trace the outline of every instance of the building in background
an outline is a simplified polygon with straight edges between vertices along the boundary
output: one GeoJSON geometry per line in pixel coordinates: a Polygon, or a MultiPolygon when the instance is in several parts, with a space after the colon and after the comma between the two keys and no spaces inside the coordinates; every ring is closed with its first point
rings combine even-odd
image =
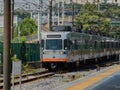
{"type": "MultiPolygon", "coordinates": [[[[0,28],[3,28],[4,26],[4,16],[0,16],[0,28]]],[[[14,16],[14,25],[17,25],[18,23],[18,17],[16,16],[14,16]]]]}
{"type": "Polygon", "coordinates": [[[68,4],[71,3],[73,1],[74,3],[85,4],[87,2],[93,3],[94,0],[60,0],[56,0],[56,4],[58,2],[66,1],[64,2],[68,4]]]}
{"type": "Polygon", "coordinates": [[[75,3],[84,4],[88,2],[91,3],[97,3],[97,2],[101,3],[105,3],[116,4],[120,4],[120,0],[60,0],[56,0],[56,4],[58,2],[66,1],[64,2],[68,4],[72,2],[70,1],[73,1],[75,3]]]}

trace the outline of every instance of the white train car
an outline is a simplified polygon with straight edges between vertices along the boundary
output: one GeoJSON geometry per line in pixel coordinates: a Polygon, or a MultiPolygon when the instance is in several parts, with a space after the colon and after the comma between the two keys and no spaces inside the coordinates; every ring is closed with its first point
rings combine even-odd
{"type": "MultiPolygon", "coordinates": [[[[108,57],[110,56],[119,54],[120,50],[120,45],[119,41],[114,39],[110,37],[106,37],[95,35],[88,34],[84,33],[74,32],[64,31],[60,31],[62,32],[43,32],[41,33],[42,43],[42,56],[41,61],[43,65],[43,67],[50,69],[60,68],[65,67],[69,65],[71,66],[72,65],[79,62],[89,60],[89,59],[93,59],[97,60],[99,58],[104,57],[108,57]]],[[[90,60],[89,62],[91,62],[90,60]]]]}

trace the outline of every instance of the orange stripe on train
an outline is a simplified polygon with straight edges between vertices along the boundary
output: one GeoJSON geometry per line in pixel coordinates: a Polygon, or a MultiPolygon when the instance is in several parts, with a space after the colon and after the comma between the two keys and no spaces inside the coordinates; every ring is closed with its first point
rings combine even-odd
{"type": "Polygon", "coordinates": [[[68,58],[44,58],[40,61],[45,62],[66,62],[70,59],[68,58]]]}

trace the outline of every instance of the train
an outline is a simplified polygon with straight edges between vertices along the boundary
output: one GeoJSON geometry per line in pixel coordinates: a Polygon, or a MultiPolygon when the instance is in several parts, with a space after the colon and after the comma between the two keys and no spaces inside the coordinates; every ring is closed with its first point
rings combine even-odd
{"type": "Polygon", "coordinates": [[[53,70],[57,68],[70,67],[71,67],[75,64],[80,64],[78,63],[84,62],[84,64],[87,59],[90,63],[92,58],[93,59],[98,62],[99,58],[101,58],[105,57],[109,58],[110,56],[119,55],[120,51],[120,42],[119,40],[112,37],[103,36],[99,35],[96,35],[85,33],[68,30],[63,31],[61,30],[59,31],[55,30],[57,31],[43,32],[41,34],[41,38],[42,56],[41,60],[43,67],[44,67],[50,70],[53,70]]]}

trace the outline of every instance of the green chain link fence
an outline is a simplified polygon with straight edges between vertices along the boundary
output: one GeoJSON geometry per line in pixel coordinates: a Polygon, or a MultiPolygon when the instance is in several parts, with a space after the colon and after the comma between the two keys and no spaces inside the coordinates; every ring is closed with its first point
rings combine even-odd
{"type": "MultiPolygon", "coordinates": [[[[23,63],[35,62],[40,61],[40,44],[36,43],[12,43],[11,46],[11,56],[12,56],[16,55],[18,59],[22,60],[22,64],[23,63]]],[[[1,58],[0,56],[0,62],[3,63],[3,45],[4,44],[0,43],[0,54],[1,58]]]]}

